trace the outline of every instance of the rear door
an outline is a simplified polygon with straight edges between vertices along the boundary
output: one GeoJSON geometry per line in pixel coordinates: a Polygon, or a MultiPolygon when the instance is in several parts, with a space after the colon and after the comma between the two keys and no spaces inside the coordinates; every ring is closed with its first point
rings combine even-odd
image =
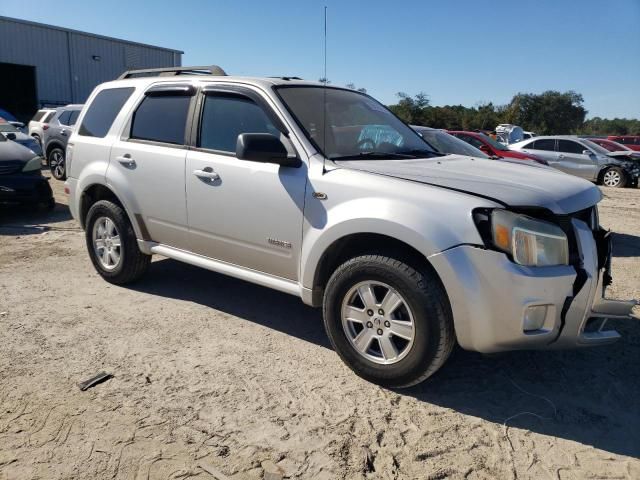
{"type": "Polygon", "coordinates": [[[116,185],[116,191],[126,192],[131,212],[144,227],[146,239],[181,249],[188,249],[188,244],[185,187],[185,164],[187,149],[185,141],[196,88],[189,84],[168,84],[158,84],[148,89],[134,108],[129,120],[122,133],[112,146],[107,176],[110,183],[116,185]]]}
{"type": "Polygon", "coordinates": [[[590,180],[594,180],[597,175],[598,168],[595,155],[582,154],[587,149],[584,145],[572,140],[560,139],[557,141],[558,161],[559,159],[558,168],[570,174],[590,180]]]}
{"type": "Polygon", "coordinates": [[[297,168],[285,167],[274,164],[240,160],[235,155],[237,136],[243,133],[269,133],[279,137],[293,156],[296,151],[282,132],[286,130],[266,99],[253,90],[235,87],[224,89],[206,87],[201,99],[199,128],[194,133],[194,148],[187,155],[186,186],[191,245],[194,252],[218,260],[293,280],[298,279],[298,262],[301,245],[304,197],[307,175],[306,163],[297,168]]]}

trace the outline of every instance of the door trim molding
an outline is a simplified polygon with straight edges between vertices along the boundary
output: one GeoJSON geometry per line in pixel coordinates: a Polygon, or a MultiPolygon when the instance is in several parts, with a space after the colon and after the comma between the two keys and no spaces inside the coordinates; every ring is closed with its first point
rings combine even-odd
{"type": "Polygon", "coordinates": [[[209,270],[227,275],[256,284],[270,288],[302,298],[302,289],[300,284],[294,281],[260,272],[255,270],[249,269],[189,252],[153,242],[145,242],[151,253],[157,254],[209,270]]]}

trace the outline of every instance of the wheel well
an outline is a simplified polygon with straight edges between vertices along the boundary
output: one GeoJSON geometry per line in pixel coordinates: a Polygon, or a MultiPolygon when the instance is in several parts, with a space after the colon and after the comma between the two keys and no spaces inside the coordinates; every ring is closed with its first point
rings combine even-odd
{"type": "Polygon", "coordinates": [[[345,261],[360,255],[377,254],[387,255],[407,263],[417,269],[429,270],[437,276],[437,274],[425,256],[413,247],[395,238],[380,234],[370,233],[359,233],[340,238],[331,245],[324,253],[316,269],[313,288],[316,295],[321,294],[333,272],[345,261]]]}
{"type": "Polygon", "coordinates": [[[624,173],[622,174],[626,176],[627,174],[626,170],[620,166],[614,165],[608,164],[610,165],[605,165],[600,171],[598,175],[598,184],[602,184],[603,182],[604,174],[609,170],[612,168],[618,168],[624,173]]]}
{"type": "Polygon", "coordinates": [[[118,205],[124,209],[123,205],[116,195],[106,186],[98,184],[94,184],[86,189],[81,195],[79,213],[80,222],[83,228],[85,227],[85,219],[88,212],[92,205],[98,201],[103,200],[108,200],[118,205]]]}
{"type": "Polygon", "coordinates": [[[65,148],[62,145],[56,142],[53,142],[46,146],[46,156],[48,160],[48,158],[53,148],[58,147],[62,149],[64,152],[65,148]]]}

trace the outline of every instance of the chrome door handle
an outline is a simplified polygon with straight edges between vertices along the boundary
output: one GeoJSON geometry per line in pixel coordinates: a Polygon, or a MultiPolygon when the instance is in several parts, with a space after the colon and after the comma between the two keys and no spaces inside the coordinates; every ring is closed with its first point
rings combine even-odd
{"type": "Polygon", "coordinates": [[[218,174],[209,167],[205,168],[207,169],[199,170],[194,170],[193,173],[196,176],[202,179],[204,179],[212,181],[219,180],[220,178],[219,174],[218,174]]]}
{"type": "Polygon", "coordinates": [[[131,158],[130,154],[124,154],[126,155],[116,157],[116,160],[123,165],[128,168],[134,168],[136,165],[136,161],[131,158]]]}

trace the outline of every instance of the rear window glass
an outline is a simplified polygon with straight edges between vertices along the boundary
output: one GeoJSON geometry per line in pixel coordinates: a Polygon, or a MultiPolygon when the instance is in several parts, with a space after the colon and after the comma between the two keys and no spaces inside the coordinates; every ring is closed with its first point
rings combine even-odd
{"type": "Polygon", "coordinates": [[[187,115],[192,97],[183,95],[178,96],[170,95],[161,95],[159,96],[146,96],[134,114],[131,129],[131,138],[175,144],[184,144],[187,115]]]}
{"type": "Polygon", "coordinates": [[[551,139],[540,139],[542,140],[537,140],[531,143],[524,148],[529,149],[547,151],[555,151],[555,140],[551,139]]]}
{"type": "Polygon", "coordinates": [[[31,120],[36,122],[38,121],[42,118],[43,118],[46,112],[44,111],[38,111],[31,120]]]}
{"type": "Polygon", "coordinates": [[[124,104],[134,91],[134,87],[116,88],[102,90],[94,99],[84,116],[83,121],[79,129],[78,134],[83,136],[98,137],[105,137],[109,130],[115,118],[124,104]]]}
{"type": "Polygon", "coordinates": [[[61,114],[58,118],[59,123],[65,125],[70,125],[69,122],[71,112],[69,111],[65,111],[61,113],[61,114]]]}
{"type": "Polygon", "coordinates": [[[55,115],[55,111],[53,111],[46,113],[46,114],[42,120],[43,123],[45,123],[51,120],[51,118],[55,115]]]}
{"type": "Polygon", "coordinates": [[[75,125],[79,116],[80,112],[80,110],[75,110],[70,112],[70,116],[68,125],[71,126],[75,125]]]}

